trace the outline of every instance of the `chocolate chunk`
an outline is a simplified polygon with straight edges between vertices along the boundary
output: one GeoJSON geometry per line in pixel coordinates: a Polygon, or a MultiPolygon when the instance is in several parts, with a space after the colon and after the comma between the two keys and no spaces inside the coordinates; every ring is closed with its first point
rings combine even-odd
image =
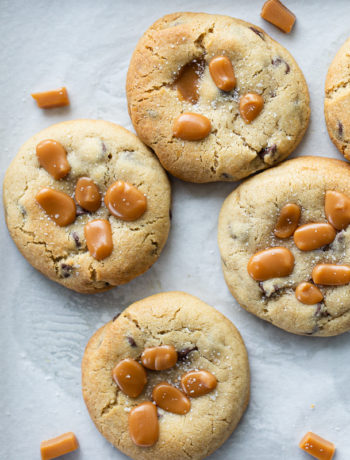
{"type": "Polygon", "coordinates": [[[112,322],[114,322],[121,314],[122,313],[118,313],[113,317],[112,322]]]}
{"type": "Polygon", "coordinates": [[[89,212],[85,210],[81,207],[78,205],[76,205],[76,216],[80,216],[82,215],[89,214],[89,212]]]}
{"type": "Polygon", "coordinates": [[[177,352],[179,361],[183,361],[187,359],[189,353],[190,353],[193,351],[197,351],[198,349],[198,347],[196,346],[192,347],[189,347],[184,349],[177,352]]]}
{"type": "Polygon", "coordinates": [[[127,336],[126,338],[129,343],[131,347],[137,347],[137,345],[135,341],[131,336],[127,336]]]}
{"type": "Polygon", "coordinates": [[[284,63],[286,67],[285,72],[287,75],[290,71],[290,67],[288,63],[286,61],[279,57],[274,57],[271,62],[273,66],[278,66],[282,63],[284,63]]]}
{"type": "Polygon", "coordinates": [[[337,125],[338,131],[338,135],[341,140],[343,137],[343,125],[338,119],[337,125]]]}
{"type": "Polygon", "coordinates": [[[61,266],[61,273],[64,278],[66,278],[70,277],[72,273],[73,267],[72,265],[62,263],[61,266]]]}
{"type": "Polygon", "coordinates": [[[259,157],[263,160],[264,160],[264,157],[269,154],[274,154],[277,152],[277,148],[276,144],[275,144],[266,147],[262,149],[258,152],[259,157]]]}
{"type": "Polygon", "coordinates": [[[253,27],[248,27],[263,40],[265,40],[264,36],[262,32],[253,27]]]}
{"type": "Polygon", "coordinates": [[[72,234],[71,234],[75,242],[77,248],[81,247],[81,243],[78,235],[76,232],[72,232],[72,234]]]}

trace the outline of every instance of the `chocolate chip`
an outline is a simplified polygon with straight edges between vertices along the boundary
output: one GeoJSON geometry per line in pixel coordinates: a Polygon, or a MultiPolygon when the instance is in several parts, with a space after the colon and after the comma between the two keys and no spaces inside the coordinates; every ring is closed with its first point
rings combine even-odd
{"type": "Polygon", "coordinates": [[[248,27],[263,40],[265,40],[264,35],[262,32],[257,29],[253,27],[248,27]]]}
{"type": "Polygon", "coordinates": [[[121,314],[122,313],[118,313],[113,317],[112,322],[114,322],[121,314]]]}
{"type": "Polygon", "coordinates": [[[275,57],[277,58],[273,58],[271,62],[273,66],[278,66],[282,63],[284,63],[286,67],[285,72],[285,74],[288,74],[290,71],[290,67],[288,63],[286,61],[279,57],[275,57]]]}
{"type": "Polygon", "coordinates": [[[81,243],[78,235],[76,232],[72,232],[72,234],[71,234],[75,242],[77,248],[78,246],[78,248],[81,247],[81,243]]]}
{"type": "Polygon", "coordinates": [[[232,179],[232,176],[228,175],[230,174],[225,173],[221,173],[221,177],[227,179],[232,179]]]}
{"type": "Polygon", "coordinates": [[[61,273],[64,278],[66,278],[70,277],[72,273],[73,267],[72,265],[62,263],[61,266],[61,273]]]}
{"type": "Polygon", "coordinates": [[[137,345],[135,341],[131,336],[127,336],[126,338],[129,343],[131,347],[137,347],[137,345]]]}
{"type": "Polygon", "coordinates": [[[290,67],[288,63],[286,62],[285,61],[286,68],[285,73],[288,74],[289,74],[290,70],[290,67]]]}
{"type": "Polygon", "coordinates": [[[343,125],[338,119],[337,125],[338,131],[338,135],[341,140],[343,137],[343,125]]]}
{"type": "Polygon", "coordinates": [[[262,149],[258,152],[259,157],[263,160],[264,160],[264,157],[269,154],[273,155],[274,154],[277,152],[277,148],[276,144],[275,144],[266,147],[262,149]]]}
{"type": "Polygon", "coordinates": [[[89,214],[89,212],[83,209],[81,206],[77,205],[76,206],[76,216],[80,216],[82,215],[89,214]]]}
{"type": "Polygon", "coordinates": [[[102,148],[102,152],[105,154],[107,150],[106,147],[105,143],[102,141],[101,140],[102,148]]]}
{"type": "Polygon", "coordinates": [[[193,351],[197,351],[198,349],[198,347],[196,346],[192,347],[189,347],[184,349],[177,352],[179,361],[183,361],[187,359],[189,353],[190,353],[193,351]]]}

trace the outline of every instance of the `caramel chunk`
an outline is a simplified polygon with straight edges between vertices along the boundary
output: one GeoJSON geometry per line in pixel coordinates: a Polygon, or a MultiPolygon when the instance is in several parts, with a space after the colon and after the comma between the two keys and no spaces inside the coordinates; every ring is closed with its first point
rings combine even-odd
{"type": "Polygon", "coordinates": [[[124,359],[117,364],[114,368],[112,372],[112,376],[114,380],[121,390],[127,395],[134,398],[138,397],[142,392],[147,382],[147,377],[145,369],[136,361],[132,359],[124,359]]]}
{"type": "Polygon", "coordinates": [[[312,274],[312,278],[315,284],[335,286],[340,285],[344,285],[350,283],[350,265],[323,264],[319,264],[314,267],[312,274]]]}
{"type": "Polygon", "coordinates": [[[194,113],[183,113],[175,120],[173,128],[173,133],[175,137],[185,140],[190,141],[195,141],[200,140],[208,136],[211,130],[211,124],[210,120],[206,117],[200,114],[194,113]]]}
{"type": "Polygon", "coordinates": [[[336,191],[327,191],[325,197],[325,211],[326,217],[330,224],[338,230],[345,229],[350,223],[350,198],[344,194],[336,191]]]}
{"type": "Polygon", "coordinates": [[[289,249],[282,247],[273,247],[268,249],[258,252],[251,257],[248,263],[247,269],[250,276],[257,281],[264,281],[272,278],[289,276],[292,272],[294,267],[294,257],[289,249]]]}
{"type": "Polygon", "coordinates": [[[143,194],[134,186],[123,181],[117,181],[109,187],[104,198],[105,204],[110,213],[116,217],[125,221],[133,221],[138,219],[143,215],[147,208],[147,200],[144,194],[143,194]]]}
{"type": "Polygon", "coordinates": [[[48,139],[40,142],[36,147],[36,153],[39,163],[56,181],[64,177],[68,174],[70,170],[70,166],[68,162],[67,157],[66,151],[62,145],[57,141],[48,139]]]}
{"type": "Polygon", "coordinates": [[[77,440],[73,432],[68,432],[59,436],[46,441],[42,441],[40,446],[41,456],[41,460],[50,460],[69,453],[78,449],[79,445],[77,440]]]}
{"type": "Polygon", "coordinates": [[[149,447],[153,445],[157,442],[159,435],[159,427],[156,406],[150,402],[144,402],[131,410],[129,416],[129,433],[132,440],[137,446],[144,447],[149,447]]]}
{"type": "Polygon", "coordinates": [[[319,288],[311,283],[307,282],[301,282],[297,287],[295,291],[295,295],[296,297],[301,303],[309,305],[313,305],[323,300],[323,295],[319,288]]]}
{"type": "Polygon", "coordinates": [[[73,199],[68,195],[66,193],[49,188],[43,188],[36,196],[36,200],[44,210],[51,219],[58,225],[62,227],[73,223],[76,217],[76,206],[73,199]]]}
{"type": "Polygon", "coordinates": [[[332,460],[335,452],[335,445],[331,442],[328,441],[314,433],[308,432],[302,439],[299,444],[299,447],[312,456],[319,460],[332,460]]]}
{"type": "Polygon", "coordinates": [[[63,87],[58,89],[45,92],[36,93],[32,93],[31,96],[36,100],[38,107],[43,108],[53,108],[57,107],[66,106],[70,104],[68,94],[66,89],[67,88],[63,87]]]}
{"type": "Polygon", "coordinates": [[[149,369],[154,370],[161,370],[168,369],[172,367],[176,364],[178,358],[176,349],[170,345],[162,345],[162,346],[146,348],[141,355],[141,359],[143,366],[149,369]]]}
{"type": "Polygon", "coordinates": [[[298,225],[301,213],[301,209],[298,205],[291,203],[287,203],[281,210],[274,231],[275,236],[279,238],[287,238],[291,236],[294,232],[298,225]]]}
{"type": "Polygon", "coordinates": [[[245,123],[249,124],[259,115],[263,108],[264,104],[264,100],[262,96],[258,94],[254,93],[247,93],[240,98],[239,105],[239,110],[242,117],[245,123]]]}
{"type": "Polygon", "coordinates": [[[190,102],[194,104],[198,101],[199,97],[199,84],[205,65],[205,61],[197,59],[187,64],[181,69],[177,78],[174,83],[174,85],[177,89],[179,95],[181,99],[190,102]]]}
{"type": "Polygon", "coordinates": [[[294,241],[296,245],[300,250],[305,251],[309,251],[314,250],[331,243],[334,239],[336,235],[336,231],[334,229],[330,224],[326,223],[312,223],[303,225],[297,228],[294,233],[294,241]]]}
{"type": "Polygon", "coordinates": [[[290,33],[294,25],[296,19],[295,15],[278,0],[267,0],[262,8],[261,15],[262,18],[271,23],[277,27],[281,30],[286,33],[290,33]]]}
{"type": "Polygon", "coordinates": [[[217,56],[212,58],[209,64],[209,71],[212,78],[216,86],[221,90],[226,91],[230,91],[234,89],[236,85],[236,80],[232,63],[228,57],[224,56],[217,56]]]}
{"type": "Polygon", "coordinates": [[[181,385],[183,390],[188,396],[193,397],[198,397],[206,394],[214,390],[217,385],[217,381],[215,376],[209,372],[205,370],[199,370],[195,371],[191,371],[183,375],[181,379],[181,385]]]}
{"type": "Polygon", "coordinates": [[[153,399],[157,405],[164,410],[174,413],[183,415],[189,412],[191,405],[190,400],[179,390],[175,387],[171,385],[166,382],[162,382],[153,389],[152,396],[153,399]]]}
{"type": "Polygon", "coordinates": [[[87,210],[91,212],[95,212],[100,207],[101,201],[101,197],[98,186],[91,179],[87,177],[81,177],[77,182],[75,192],[75,198],[77,202],[82,208],[87,210]]]}
{"type": "Polygon", "coordinates": [[[113,246],[112,233],[111,226],[108,220],[102,219],[99,219],[88,222],[84,227],[84,233],[88,249],[92,257],[93,257],[97,260],[101,260],[106,258],[111,254],[113,250],[113,246]]]}

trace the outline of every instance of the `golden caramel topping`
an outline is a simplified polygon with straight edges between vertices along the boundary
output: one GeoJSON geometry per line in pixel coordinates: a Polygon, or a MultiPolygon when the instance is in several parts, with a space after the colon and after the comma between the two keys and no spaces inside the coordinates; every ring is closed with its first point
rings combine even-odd
{"type": "Polygon", "coordinates": [[[58,225],[63,227],[73,223],[76,217],[76,206],[73,199],[65,193],[49,188],[43,188],[36,196],[36,200],[44,210],[51,219],[58,225]]]}
{"type": "Polygon", "coordinates": [[[284,32],[289,33],[292,29],[296,19],[295,15],[278,0],[267,0],[263,6],[261,13],[261,17],[274,25],[284,32]]]}
{"type": "Polygon", "coordinates": [[[100,206],[101,202],[101,198],[98,186],[91,179],[87,177],[81,177],[77,182],[75,192],[75,198],[77,202],[82,208],[87,210],[91,212],[95,212],[100,206]]]}
{"type": "Polygon", "coordinates": [[[105,204],[110,213],[116,217],[125,221],[134,221],[141,217],[147,209],[147,200],[144,194],[143,194],[134,186],[123,181],[117,181],[109,187],[104,198],[105,204]]]}
{"type": "Polygon", "coordinates": [[[221,90],[226,91],[230,91],[234,89],[236,85],[236,80],[232,63],[228,57],[224,56],[217,56],[212,58],[209,64],[209,71],[212,78],[217,87],[221,90]]]}
{"type": "Polygon", "coordinates": [[[159,435],[159,426],[156,406],[150,402],[144,402],[131,410],[129,416],[129,433],[132,440],[137,446],[145,447],[149,447],[153,445],[157,442],[159,435]]]}
{"type": "Polygon", "coordinates": [[[44,460],[50,460],[69,453],[78,449],[79,445],[77,440],[73,432],[68,432],[56,437],[48,440],[42,441],[40,445],[41,459],[44,460]]]}
{"type": "Polygon", "coordinates": [[[323,300],[323,295],[319,288],[316,286],[308,282],[301,282],[297,287],[295,291],[295,295],[296,297],[301,303],[309,305],[313,305],[323,300]]]}
{"type": "Polygon", "coordinates": [[[297,205],[292,203],[288,203],[281,209],[274,231],[275,236],[279,238],[287,238],[291,236],[294,232],[298,225],[301,213],[301,208],[297,205]]]}
{"type": "Polygon", "coordinates": [[[208,136],[211,130],[211,123],[209,119],[202,115],[195,113],[183,113],[175,120],[173,128],[173,133],[175,137],[185,140],[190,141],[195,141],[200,140],[208,136]]]}
{"type": "Polygon", "coordinates": [[[111,226],[108,220],[102,219],[99,219],[88,222],[84,227],[84,233],[88,249],[92,257],[93,257],[97,260],[101,260],[106,258],[111,254],[113,250],[113,246],[112,233],[111,226]]]}
{"type": "Polygon", "coordinates": [[[336,235],[336,231],[334,229],[330,224],[326,223],[312,223],[303,225],[297,228],[294,233],[294,241],[296,245],[300,250],[307,251],[314,250],[331,243],[334,239],[336,235]]]}
{"type": "Polygon", "coordinates": [[[141,355],[141,359],[143,366],[149,369],[154,370],[162,370],[167,369],[173,367],[176,363],[178,358],[176,349],[172,346],[166,345],[162,345],[162,346],[146,348],[141,355]]]}
{"type": "Polygon", "coordinates": [[[309,454],[315,458],[319,460],[332,460],[335,452],[335,446],[332,442],[328,441],[323,438],[312,432],[308,432],[302,439],[299,444],[299,447],[309,454]]]}
{"type": "Polygon", "coordinates": [[[36,147],[36,154],[40,164],[56,181],[64,177],[68,174],[70,170],[70,166],[68,162],[67,157],[66,151],[62,145],[58,142],[54,140],[42,140],[36,147]]]}
{"type": "Polygon", "coordinates": [[[272,278],[289,276],[292,272],[294,267],[294,257],[289,249],[282,247],[273,247],[254,254],[249,260],[247,268],[249,274],[255,281],[264,281],[272,278]]]}
{"type": "Polygon", "coordinates": [[[31,96],[36,100],[38,107],[47,109],[48,108],[53,108],[57,107],[66,106],[70,104],[69,99],[67,91],[65,87],[63,87],[58,89],[45,92],[36,93],[32,93],[31,96]]]}
{"type": "Polygon", "coordinates": [[[190,400],[179,390],[175,387],[165,382],[162,382],[153,389],[152,396],[158,407],[170,412],[183,415],[189,412],[191,405],[190,400]]]}
{"type": "Polygon", "coordinates": [[[181,99],[190,102],[194,104],[198,101],[199,97],[199,82],[203,72],[205,64],[205,62],[201,60],[194,60],[187,64],[181,69],[177,78],[174,83],[175,86],[181,99]]]}
{"type": "Polygon", "coordinates": [[[240,113],[245,123],[249,124],[259,115],[263,108],[264,104],[264,100],[262,96],[258,94],[254,93],[247,93],[240,98],[239,107],[240,113]]]}
{"type": "Polygon", "coordinates": [[[184,392],[190,397],[198,397],[206,394],[210,392],[216,388],[217,384],[217,380],[215,376],[209,372],[204,370],[199,370],[195,371],[191,371],[183,375],[181,379],[181,385],[184,392]]]}
{"type": "Polygon", "coordinates": [[[344,285],[350,283],[350,265],[323,264],[319,264],[314,267],[312,274],[312,278],[315,284],[335,286],[340,285],[344,285]]]}
{"type": "Polygon", "coordinates": [[[330,224],[338,230],[345,229],[350,223],[350,198],[344,194],[339,192],[333,191],[327,191],[325,197],[325,211],[326,217],[330,224]]]}
{"type": "Polygon", "coordinates": [[[122,391],[124,393],[130,397],[136,398],[141,394],[147,382],[147,377],[145,369],[136,361],[132,359],[124,359],[117,364],[114,368],[112,372],[112,376],[114,380],[122,391]]]}

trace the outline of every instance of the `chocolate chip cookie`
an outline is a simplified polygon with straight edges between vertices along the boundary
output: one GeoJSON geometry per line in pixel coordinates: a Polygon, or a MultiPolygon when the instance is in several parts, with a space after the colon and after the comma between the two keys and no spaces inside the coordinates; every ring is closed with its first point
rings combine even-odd
{"type": "Polygon", "coordinates": [[[324,108],[327,127],[331,140],[348,161],[350,158],[350,89],[349,85],[350,77],[350,37],[338,51],[333,60],[329,68],[326,79],[325,90],[325,97],[324,108]]]}
{"type": "Polygon", "coordinates": [[[182,460],[186,458],[203,459],[220,446],[234,430],[246,408],[249,397],[249,370],[246,350],[239,333],[232,323],[216,310],[193,296],[179,292],[167,292],[146,298],[129,306],[121,315],[98,330],[89,341],[82,362],[82,376],[83,396],[90,414],[96,426],[109,442],[133,459],[163,459],[182,460]]]}
{"type": "Polygon", "coordinates": [[[34,136],[25,143],[9,167],[4,180],[3,194],[7,225],[11,235],[20,251],[33,266],[51,279],[71,289],[84,293],[100,292],[117,285],[126,283],[147,270],[158,258],[167,238],[169,229],[170,187],[166,174],[152,152],[133,134],[111,122],[90,120],[76,120],[53,125],[34,136]]]}
{"type": "Polygon", "coordinates": [[[320,336],[338,335],[350,329],[350,165],[342,161],[316,157],[302,157],[288,161],[277,167],[262,173],[246,181],[227,197],[220,212],[218,238],[224,275],[229,289],[242,307],[263,319],[287,331],[297,334],[320,336]]]}
{"type": "Polygon", "coordinates": [[[148,29],[139,42],[132,57],[127,77],[127,93],[129,112],[136,131],[142,140],[154,150],[166,170],[183,180],[194,182],[234,181],[276,164],[287,157],[298,145],[307,127],[310,113],[308,89],[302,73],[294,59],[286,49],[272,39],[259,27],[231,17],[198,13],[174,13],[160,19],[148,29]]]}

